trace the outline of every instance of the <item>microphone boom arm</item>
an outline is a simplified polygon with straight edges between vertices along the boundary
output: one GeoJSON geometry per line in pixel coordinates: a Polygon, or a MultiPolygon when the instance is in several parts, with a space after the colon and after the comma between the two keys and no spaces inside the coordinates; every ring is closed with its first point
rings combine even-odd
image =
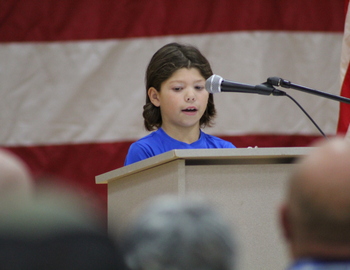
{"type": "Polygon", "coordinates": [[[286,88],[290,88],[312,94],[320,96],[337,101],[346,103],[350,104],[350,99],[348,98],[335,95],[327,93],[317,90],[303,86],[292,83],[291,82],[278,77],[269,77],[266,82],[272,85],[286,88]]]}

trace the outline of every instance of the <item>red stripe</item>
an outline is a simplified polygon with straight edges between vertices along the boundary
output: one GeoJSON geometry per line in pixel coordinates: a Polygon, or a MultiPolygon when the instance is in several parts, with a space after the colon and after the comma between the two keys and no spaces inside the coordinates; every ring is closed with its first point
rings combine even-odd
{"type": "MultiPolygon", "coordinates": [[[[7,147],[5,148],[15,153],[27,163],[33,174],[36,178],[45,176],[54,177],[66,184],[95,197],[97,203],[96,207],[100,208],[106,219],[107,213],[107,186],[103,184],[95,184],[95,176],[118,168],[123,166],[124,160],[131,142],[116,142],[114,143],[78,144],[60,145],[7,147]]],[[[232,142],[238,147],[283,147],[301,147],[308,146],[316,140],[320,139],[320,136],[286,135],[246,135],[242,136],[222,136],[220,137],[232,142]]]]}
{"type": "Polygon", "coordinates": [[[96,197],[105,214],[107,213],[107,187],[104,185],[99,185],[95,184],[95,176],[103,173],[123,166],[124,158],[131,143],[125,142],[123,143],[79,144],[57,145],[5,147],[9,150],[15,153],[27,163],[33,175],[36,179],[48,177],[58,178],[61,182],[73,187],[78,188],[82,191],[91,194],[96,197]]]}
{"type": "Polygon", "coordinates": [[[310,135],[274,135],[270,134],[264,135],[255,134],[253,135],[231,136],[219,136],[222,138],[233,143],[236,147],[240,148],[253,147],[257,146],[260,147],[305,147],[309,146],[316,141],[322,138],[322,136],[310,135]]]}
{"type": "MultiPolygon", "coordinates": [[[[96,194],[101,197],[102,201],[106,202],[106,187],[103,185],[95,185],[95,176],[103,173],[123,166],[124,160],[131,142],[116,142],[112,143],[71,144],[63,145],[27,146],[5,147],[15,153],[27,163],[32,172],[35,177],[49,175],[61,178],[69,183],[75,183],[87,190],[91,190],[96,194]]],[[[321,137],[317,136],[288,135],[246,135],[242,136],[220,136],[233,143],[238,147],[247,147],[251,146],[266,147],[300,147],[307,146],[315,140],[321,137]]]]}
{"type": "MultiPolygon", "coordinates": [[[[340,103],[339,118],[338,122],[337,133],[341,134],[345,134],[347,131],[350,124],[350,104],[344,103],[340,103]]],[[[341,96],[345,97],[350,98],[350,74],[349,65],[343,81],[341,92],[341,96]]]]}
{"type": "Polygon", "coordinates": [[[142,37],[231,31],[250,30],[317,31],[343,32],[344,23],[344,0],[262,0],[214,0],[210,1],[194,0],[171,1],[155,0],[141,1],[119,0],[60,0],[8,0],[0,2],[0,41],[4,42],[21,41],[54,41],[121,38],[142,37]]]}

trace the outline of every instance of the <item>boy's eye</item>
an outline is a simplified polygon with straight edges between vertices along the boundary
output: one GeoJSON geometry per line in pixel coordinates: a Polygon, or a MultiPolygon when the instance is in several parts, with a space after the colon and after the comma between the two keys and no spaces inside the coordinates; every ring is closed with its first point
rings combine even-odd
{"type": "Polygon", "coordinates": [[[179,86],[180,87],[173,87],[172,89],[175,91],[179,91],[183,88],[179,86]]]}
{"type": "Polygon", "coordinates": [[[204,86],[200,85],[196,86],[195,85],[195,89],[200,90],[204,89],[204,86]]]}

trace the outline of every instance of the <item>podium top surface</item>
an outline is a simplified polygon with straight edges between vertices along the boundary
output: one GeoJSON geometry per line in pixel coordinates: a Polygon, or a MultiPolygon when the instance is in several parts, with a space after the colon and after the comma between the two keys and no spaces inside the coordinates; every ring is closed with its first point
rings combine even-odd
{"type": "Polygon", "coordinates": [[[189,165],[207,165],[230,164],[251,164],[284,163],[290,163],[294,160],[304,155],[310,151],[311,147],[287,147],[283,148],[247,148],[213,149],[182,149],[174,150],[137,162],[102,174],[95,177],[96,184],[106,184],[109,180],[114,180],[154,167],[179,159],[184,160],[189,165]]]}

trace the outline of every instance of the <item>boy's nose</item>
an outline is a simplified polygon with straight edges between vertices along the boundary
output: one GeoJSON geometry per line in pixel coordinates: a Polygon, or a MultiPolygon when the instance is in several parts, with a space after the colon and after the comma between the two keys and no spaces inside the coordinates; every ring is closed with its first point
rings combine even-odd
{"type": "Polygon", "coordinates": [[[187,93],[185,100],[188,102],[195,101],[195,92],[191,90],[190,89],[187,93]]]}

